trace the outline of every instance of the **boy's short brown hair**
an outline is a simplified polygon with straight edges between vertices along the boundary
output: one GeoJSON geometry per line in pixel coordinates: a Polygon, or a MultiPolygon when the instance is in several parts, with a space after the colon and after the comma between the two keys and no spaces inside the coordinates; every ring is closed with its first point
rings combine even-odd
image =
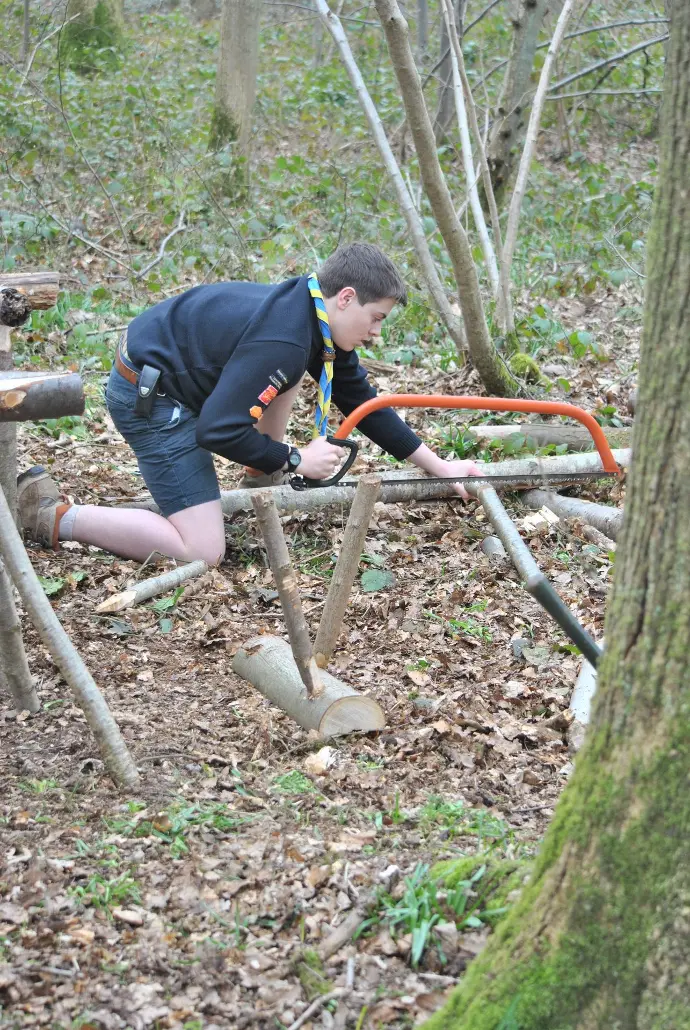
{"type": "Polygon", "coordinates": [[[387,298],[391,298],[404,306],[407,302],[407,291],[400,275],[392,261],[375,245],[364,243],[354,243],[341,246],[328,258],[318,270],[317,274],[324,297],[332,297],[342,289],[349,286],[355,289],[358,302],[362,305],[387,298]]]}

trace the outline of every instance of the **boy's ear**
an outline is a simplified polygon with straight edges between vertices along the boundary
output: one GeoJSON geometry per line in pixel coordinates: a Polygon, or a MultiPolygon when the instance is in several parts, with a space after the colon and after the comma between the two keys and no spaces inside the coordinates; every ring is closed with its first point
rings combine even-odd
{"type": "Polygon", "coordinates": [[[358,298],[355,289],[348,286],[340,290],[337,296],[337,305],[339,310],[342,310],[358,298]]]}

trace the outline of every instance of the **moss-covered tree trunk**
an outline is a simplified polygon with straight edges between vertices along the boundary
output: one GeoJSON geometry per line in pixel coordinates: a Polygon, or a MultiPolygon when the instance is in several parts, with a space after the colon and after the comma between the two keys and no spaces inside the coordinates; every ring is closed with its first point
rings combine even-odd
{"type": "Polygon", "coordinates": [[[111,58],[116,58],[117,52],[121,49],[124,37],[124,0],[68,0],[66,11],[66,23],[62,31],[60,49],[67,63],[79,71],[84,72],[92,71],[95,65],[97,54],[110,54],[111,58]]]}
{"type": "Polygon", "coordinates": [[[660,178],[651,233],[638,418],[635,425],[634,458],[624,529],[606,627],[607,647],[590,731],[574,773],[558,805],[528,888],[446,1006],[426,1024],[426,1030],[680,1030],[690,1027],[690,195],[690,3],[674,3],[662,125],[660,178]]]}
{"type": "Polygon", "coordinates": [[[209,145],[212,150],[218,150],[229,142],[236,142],[235,154],[246,156],[251,130],[252,114],[256,91],[258,60],[260,9],[261,5],[254,0],[224,0],[223,4],[214,111],[212,119],[209,145]]]}

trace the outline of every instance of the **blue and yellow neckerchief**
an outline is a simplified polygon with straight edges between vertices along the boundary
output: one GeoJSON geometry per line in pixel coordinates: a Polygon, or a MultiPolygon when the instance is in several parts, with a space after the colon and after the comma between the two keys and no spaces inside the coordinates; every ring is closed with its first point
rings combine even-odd
{"type": "Polygon", "coordinates": [[[317,401],[314,422],[313,437],[325,436],[327,432],[329,411],[331,402],[333,371],[333,364],[336,354],[333,344],[328,315],[326,309],[318,278],[315,274],[309,274],[308,279],[308,288],[313,300],[323,340],[323,349],[322,353],[323,367],[319,381],[317,401]]]}

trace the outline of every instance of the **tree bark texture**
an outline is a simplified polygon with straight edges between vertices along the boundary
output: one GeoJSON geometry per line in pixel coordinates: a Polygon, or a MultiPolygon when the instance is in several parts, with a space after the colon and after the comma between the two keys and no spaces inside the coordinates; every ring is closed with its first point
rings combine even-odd
{"type": "Polygon", "coordinates": [[[246,154],[250,138],[258,68],[259,30],[261,5],[254,0],[224,0],[221,18],[221,30],[216,85],[215,105],[211,130],[211,149],[219,149],[228,142],[237,142],[236,153],[246,154]]]}
{"type": "Polygon", "coordinates": [[[598,670],[598,686],[587,736],[542,847],[531,883],[443,1010],[426,1023],[427,1030],[498,1030],[500,1026],[534,1030],[682,1030],[690,1028],[690,946],[688,841],[690,837],[690,545],[690,304],[690,193],[686,174],[690,163],[690,4],[674,5],[662,119],[660,172],[648,250],[648,272],[638,418],[634,432],[634,461],[606,626],[606,648],[598,670]]]}
{"type": "Polygon", "coordinates": [[[106,766],[117,784],[131,788],[138,783],[139,775],[125,743],[109,709],[92,677],[59,621],[32,567],[3,495],[0,490],[0,555],[22,599],[23,604],[43,642],[75,696],[97,741],[106,766]]]}
{"type": "Polygon", "coordinates": [[[524,137],[524,131],[532,97],[532,74],[540,31],[552,0],[511,0],[510,19],[514,29],[509,62],[502,88],[500,103],[489,137],[488,156],[494,190],[499,206],[511,179],[516,157],[524,137]]]}
{"type": "Polygon", "coordinates": [[[34,689],[23,643],[21,628],[14,601],[11,581],[0,559],[0,680],[4,688],[5,684],[11,694],[17,711],[37,712],[41,707],[34,689]]]}
{"type": "MultiPolygon", "coordinates": [[[[440,83],[436,113],[434,117],[433,127],[434,135],[437,145],[441,145],[452,122],[454,105],[453,94],[453,72],[450,51],[450,41],[447,25],[443,16],[441,22],[440,45],[441,62],[437,70],[438,79],[440,83]]],[[[466,0],[450,0],[461,40],[463,34],[462,25],[466,0]]]]}
{"type": "Polygon", "coordinates": [[[327,668],[340,632],[346,608],[358,569],[362,550],[375,504],[380,491],[381,482],[379,476],[367,475],[360,480],[347,522],[339,555],[329,589],[314,645],[315,660],[320,669],[327,668]]]}
{"type": "MultiPolygon", "coordinates": [[[[36,420],[83,414],[85,404],[82,380],[77,373],[44,373],[8,372],[0,371],[0,423],[36,420]]],[[[0,362],[2,359],[2,345],[0,341],[0,362]]]]}
{"type": "Polygon", "coordinates": [[[375,5],[384,29],[393,66],[400,86],[408,122],[416,149],[424,187],[440,232],[448,251],[459,293],[459,301],[465,324],[470,358],[488,393],[512,398],[519,390],[519,385],[501,360],[491,340],[481,298],[478,278],[467,236],[456,215],[454,205],[438,158],[433,130],[410,45],[407,25],[396,0],[375,0],[375,5]]]}
{"type": "Polygon", "coordinates": [[[274,498],[268,490],[254,491],[252,505],[265,543],[270,565],[276,584],[295,662],[309,698],[320,696],[323,691],[322,677],[314,659],[308,628],[300,600],[296,575],[292,566],[274,498]]]}
{"type": "MultiPolygon", "coordinates": [[[[0,490],[4,493],[12,518],[16,520],[16,508],[17,498],[16,489],[17,467],[17,437],[16,426],[11,424],[3,424],[0,415],[0,490]]],[[[0,376],[8,374],[7,370],[11,369],[13,364],[10,329],[0,324],[0,376]]]]}
{"type": "Polygon", "coordinates": [[[623,524],[623,510],[615,507],[583,500],[579,498],[568,497],[543,489],[536,489],[525,492],[522,496],[522,500],[530,507],[538,510],[545,506],[561,518],[568,518],[575,517],[598,530],[613,540],[617,540],[623,524]]]}

